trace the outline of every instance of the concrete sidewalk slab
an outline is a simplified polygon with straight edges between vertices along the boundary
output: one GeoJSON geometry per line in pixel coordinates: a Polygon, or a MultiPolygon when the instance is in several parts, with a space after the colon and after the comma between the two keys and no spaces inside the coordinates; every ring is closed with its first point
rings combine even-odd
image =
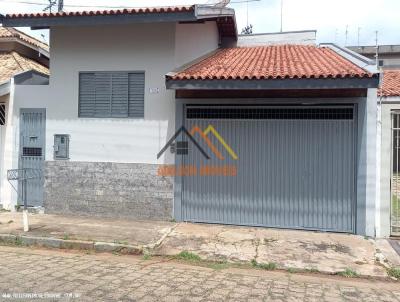
{"type": "Polygon", "coordinates": [[[281,269],[313,270],[331,274],[338,273],[350,269],[364,276],[383,277],[387,276],[387,268],[400,266],[400,257],[386,240],[374,240],[354,235],[248,227],[166,222],[162,221],[136,221],[64,216],[43,214],[29,214],[31,231],[24,233],[22,227],[22,213],[4,213],[0,214],[0,241],[5,244],[38,245],[60,248],[83,249],[90,249],[101,252],[118,252],[130,254],[147,253],[162,256],[174,256],[183,251],[193,252],[205,260],[248,263],[253,261],[264,264],[274,263],[281,269]]]}
{"type": "Polygon", "coordinates": [[[137,246],[152,245],[156,244],[165,234],[168,234],[175,225],[175,223],[160,221],[137,221],[106,219],[98,218],[65,216],[45,214],[29,214],[30,232],[24,233],[22,225],[22,213],[1,212],[0,215],[0,234],[25,235],[35,237],[48,237],[69,240],[105,242],[112,243],[137,246]]]}
{"type": "Polygon", "coordinates": [[[367,276],[383,277],[387,275],[385,266],[376,262],[377,249],[374,240],[355,235],[304,231],[285,230],[249,227],[181,223],[175,228],[154,252],[159,255],[175,255],[182,251],[188,251],[198,254],[202,259],[233,262],[246,262],[254,260],[258,263],[276,263],[278,268],[287,269],[314,270],[330,274],[344,271],[350,269],[362,275],[367,276]]]}

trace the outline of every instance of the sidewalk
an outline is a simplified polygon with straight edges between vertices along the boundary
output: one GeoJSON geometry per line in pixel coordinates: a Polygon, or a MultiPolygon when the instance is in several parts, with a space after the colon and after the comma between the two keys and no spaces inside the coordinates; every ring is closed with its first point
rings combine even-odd
{"type": "Polygon", "coordinates": [[[55,247],[93,249],[99,251],[118,251],[123,248],[134,253],[149,253],[154,255],[165,256],[176,255],[183,251],[188,251],[196,254],[205,260],[231,262],[268,264],[272,263],[281,269],[317,271],[330,274],[344,271],[350,269],[364,276],[382,277],[387,276],[386,267],[400,267],[400,257],[396,253],[387,240],[374,240],[355,235],[246,227],[167,222],[153,221],[135,221],[63,216],[43,214],[30,214],[29,218],[31,230],[27,233],[23,233],[21,221],[22,217],[21,213],[2,213],[0,215],[0,241],[21,240],[24,245],[37,244],[55,247]],[[11,235],[15,237],[6,237],[11,235]]]}

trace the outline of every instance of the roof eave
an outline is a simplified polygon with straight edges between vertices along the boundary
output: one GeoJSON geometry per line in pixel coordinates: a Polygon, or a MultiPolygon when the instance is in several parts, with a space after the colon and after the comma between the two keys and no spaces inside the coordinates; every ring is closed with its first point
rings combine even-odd
{"type": "Polygon", "coordinates": [[[10,92],[11,81],[9,80],[6,81],[1,83],[0,84],[0,96],[3,96],[9,94],[10,92]]]}
{"type": "Polygon", "coordinates": [[[184,12],[171,12],[149,13],[122,14],[108,15],[96,15],[74,16],[70,16],[30,17],[21,17],[15,18],[5,17],[3,20],[3,26],[10,27],[24,27],[47,28],[54,26],[71,26],[94,25],[104,24],[105,25],[117,24],[140,23],[172,22],[179,21],[195,21],[197,20],[193,11],[186,11],[184,12]]]}
{"type": "Polygon", "coordinates": [[[48,50],[41,47],[32,43],[30,43],[20,38],[16,37],[9,37],[4,38],[0,37],[0,43],[1,41],[10,42],[15,42],[23,45],[29,48],[50,59],[50,54],[48,50]]]}
{"type": "Polygon", "coordinates": [[[358,78],[352,77],[354,78],[334,78],[312,79],[277,79],[255,80],[233,80],[182,80],[166,79],[166,85],[167,89],[182,90],[274,90],[297,89],[301,89],[305,90],[312,89],[359,89],[378,88],[379,82],[379,77],[358,78]]]}

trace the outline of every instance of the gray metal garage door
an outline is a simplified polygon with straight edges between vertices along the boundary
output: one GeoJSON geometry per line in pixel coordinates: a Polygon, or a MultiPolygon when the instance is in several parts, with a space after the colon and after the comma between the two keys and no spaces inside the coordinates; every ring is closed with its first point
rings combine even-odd
{"type": "Polygon", "coordinates": [[[355,115],[353,107],[193,107],[186,106],[185,127],[190,131],[196,126],[203,131],[203,139],[197,131],[192,132],[195,139],[211,159],[207,159],[193,143],[189,142],[189,153],[181,158],[184,165],[197,167],[199,173],[182,177],[182,218],[186,221],[262,226],[349,232],[354,232],[355,220],[355,115]],[[221,173],[223,167],[236,168],[236,176],[226,176],[221,173]],[[212,150],[204,137],[219,151],[219,155],[212,150]],[[209,167],[215,168],[214,176],[209,167]],[[210,131],[210,124],[216,132],[210,131]]]}

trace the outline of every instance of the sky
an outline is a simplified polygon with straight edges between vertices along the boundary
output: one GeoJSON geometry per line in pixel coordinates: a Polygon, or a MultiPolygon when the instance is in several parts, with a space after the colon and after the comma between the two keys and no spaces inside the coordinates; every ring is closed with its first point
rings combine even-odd
{"type": "MultiPolygon", "coordinates": [[[[282,17],[283,31],[306,30],[317,29],[317,43],[332,42],[341,45],[375,45],[376,31],[378,31],[378,44],[400,44],[400,0],[258,0],[251,0],[247,3],[243,0],[231,0],[229,6],[235,9],[239,33],[247,23],[253,24],[253,33],[279,32],[281,24],[281,1],[283,1],[283,12],[282,17]],[[346,27],[348,33],[346,42],[346,27]]],[[[184,5],[209,3],[217,0],[199,0],[195,1],[185,0],[64,0],[65,10],[72,11],[88,9],[110,9],[102,6],[118,6],[131,7],[184,5]],[[83,5],[90,7],[81,7],[83,5]]],[[[0,0],[0,14],[4,14],[16,12],[41,12],[47,6],[48,0],[0,0]]],[[[31,31],[28,27],[23,30],[41,39],[48,39],[48,31],[31,31]]]]}

